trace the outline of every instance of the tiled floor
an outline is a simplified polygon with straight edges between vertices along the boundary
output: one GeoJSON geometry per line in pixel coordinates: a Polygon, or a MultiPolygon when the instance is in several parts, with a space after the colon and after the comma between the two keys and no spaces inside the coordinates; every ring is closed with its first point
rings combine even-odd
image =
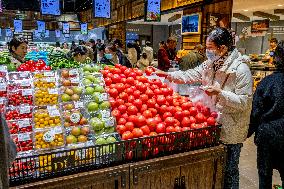
{"type": "MultiPolygon", "coordinates": [[[[258,189],[258,176],[257,172],[256,153],[256,147],[253,142],[253,137],[250,138],[244,143],[244,147],[242,149],[239,167],[240,169],[240,189],[258,189]]],[[[273,179],[273,183],[276,184],[281,184],[281,180],[278,172],[274,171],[273,179]]]]}

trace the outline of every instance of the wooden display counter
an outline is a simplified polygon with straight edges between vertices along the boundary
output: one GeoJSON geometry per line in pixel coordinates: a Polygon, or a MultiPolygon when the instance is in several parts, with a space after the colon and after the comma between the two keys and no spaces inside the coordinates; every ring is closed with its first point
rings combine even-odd
{"type": "Polygon", "coordinates": [[[226,156],[226,148],[222,145],[218,145],[220,146],[173,155],[135,163],[126,164],[119,166],[103,169],[57,178],[20,186],[13,188],[22,189],[73,189],[173,189],[177,188],[184,189],[221,189],[223,181],[223,174],[226,156]]]}

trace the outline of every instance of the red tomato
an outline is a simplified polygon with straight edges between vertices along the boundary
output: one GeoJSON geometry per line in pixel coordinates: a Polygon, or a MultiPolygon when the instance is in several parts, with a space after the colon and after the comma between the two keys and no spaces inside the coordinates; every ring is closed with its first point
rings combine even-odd
{"type": "Polygon", "coordinates": [[[212,117],[216,119],[217,117],[218,119],[218,113],[213,111],[213,113],[212,111],[210,117],[212,117]]]}
{"type": "Polygon", "coordinates": [[[162,95],[160,95],[158,96],[156,102],[157,100],[157,104],[162,105],[164,105],[166,102],[166,98],[162,95]]]}
{"type": "Polygon", "coordinates": [[[182,130],[182,128],[178,126],[177,126],[173,129],[175,129],[175,132],[181,132],[182,130]]]}
{"type": "Polygon", "coordinates": [[[155,132],[150,132],[149,136],[156,136],[159,135],[155,132]]]}
{"type": "Polygon", "coordinates": [[[115,68],[121,68],[123,66],[120,64],[115,64],[115,68]]]}
{"type": "Polygon", "coordinates": [[[156,132],[159,133],[165,133],[166,131],[166,127],[165,123],[159,123],[156,127],[156,132]]]}
{"type": "Polygon", "coordinates": [[[215,126],[216,122],[215,118],[213,117],[209,117],[207,120],[207,124],[210,126],[215,126]]]}
{"type": "Polygon", "coordinates": [[[173,126],[175,123],[175,121],[174,117],[167,117],[164,121],[167,127],[168,126],[173,126]]]}
{"type": "Polygon", "coordinates": [[[135,101],[134,99],[133,105],[135,106],[139,109],[143,108],[142,107],[142,103],[143,104],[142,100],[138,99],[136,99],[135,101]]]}
{"type": "Polygon", "coordinates": [[[183,127],[190,127],[191,123],[190,122],[190,118],[186,117],[185,116],[182,120],[181,125],[183,127]]]}
{"type": "Polygon", "coordinates": [[[173,101],[173,97],[171,96],[166,96],[166,99],[169,104],[172,105],[173,101]]]}
{"type": "Polygon", "coordinates": [[[205,107],[202,107],[201,112],[201,114],[202,112],[205,117],[209,117],[211,113],[209,112],[211,112],[209,107],[203,106],[205,107]]]}
{"type": "Polygon", "coordinates": [[[112,73],[108,73],[106,77],[108,78],[112,78],[113,76],[113,74],[112,73]]]}
{"type": "Polygon", "coordinates": [[[182,104],[181,108],[184,110],[188,110],[192,107],[192,103],[190,102],[186,102],[182,104]]]}
{"type": "Polygon", "coordinates": [[[128,98],[128,102],[133,103],[135,99],[136,98],[132,95],[131,94],[128,98]]]}
{"type": "Polygon", "coordinates": [[[145,72],[147,76],[153,75],[152,74],[155,70],[152,68],[148,68],[150,67],[146,68],[145,72]]]}
{"type": "MultiPolygon", "coordinates": [[[[120,82],[124,84],[126,84],[126,78],[121,78],[121,81],[120,82]]],[[[127,88],[127,87],[126,86],[126,88],[127,88]]]]}
{"type": "Polygon", "coordinates": [[[111,78],[105,78],[104,80],[106,85],[108,86],[112,84],[112,82],[111,78]]]}
{"type": "Polygon", "coordinates": [[[127,122],[127,120],[123,118],[119,118],[118,123],[118,125],[125,125],[127,122]]]}
{"type": "Polygon", "coordinates": [[[156,85],[160,88],[162,84],[161,80],[159,79],[154,79],[152,80],[154,85],[156,85]]]}
{"type": "Polygon", "coordinates": [[[196,121],[196,123],[203,123],[206,119],[206,118],[202,113],[198,113],[195,117],[196,121]]]}
{"type": "MultiPolygon", "coordinates": [[[[140,94],[142,96],[140,91],[138,90],[137,90],[133,92],[133,96],[137,99],[138,98],[140,98],[140,94]]],[[[148,99],[147,97],[147,99],[146,102],[148,99]]],[[[141,98],[141,100],[142,100],[142,99],[141,98]]]]}
{"type": "Polygon", "coordinates": [[[138,111],[137,107],[136,107],[132,105],[133,106],[129,106],[127,110],[128,114],[131,115],[135,115],[139,112],[138,111]]]}
{"type": "Polygon", "coordinates": [[[130,115],[128,119],[128,122],[136,123],[137,121],[137,116],[135,115],[130,115]]]}
{"type": "MultiPolygon", "coordinates": [[[[142,94],[140,97],[140,98],[142,100],[143,103],[146,103],[148,101],[149,98],[148,98],[148,95],[145,94],[142,94]]],[[[140,92],[139,92],[140,93],[140,92]]],[[[140,95],[140,94],[139,95],[140,95]]]]}
{"type": "Polygon", "coordinates": [[[190,124],[196,123],[196,121],[195,117],[191,116],[189,117],[190,121],[190,124]]]}
{"type": "Polygon", "coordinates": [[[151,111],[149,110],[147,110],[143,112],[143,116],[147,119],[148,118],[152,118],[153,116],[151,111]]]}
{"type": "Polygon", "coordinates": [[[112,114],[116,119],[117,120],[120,118],[121,114],[119,110],[114,110],[113,109],[112,114]]]}
{"type": "Polygon", "coordinates": [[[119,98],[117,99],[116,100],[116,106],[119,107],[120,105],[124,105],[125,104],[126,105],[124,101],[125,100],[123,100],[119,98]]]}
{"type": "Polygon", "coordinates": [[[138,80],[143,83],[147,83],[148,81],[148,79],[144,76],[140,76],[138,80]]]}
{"type": "Polygon", "coordinates": [[[135,72],[132,71],[128,76],[131,77],[136,78],[136,76],[137,76],[135,72]]]}
{"type": "Polygon", "coordinates": [[[143,115],[139,115],[138,117],[137,115],[136,125],[139,127],[144,126],[146,124],[146,120],[144,116],[143,115]]]}
{"type": "Polygon", "coordinates": [[[163,119],[165,120],[166,118],[174,116],[169,112],[165,112],[163,115],[163,119]]]}
{"type": "Polygon", "coordinates": [[[157,115],[157,109],[153,108],[149,108],[149,109],[154,117],[155,116],[157,115]]]}
{"type": "Polygon", "coordinates": [[[162,105],[159,110],[159,113],[162,115],[167,112],[167,106],[166,105],[162,105]]]}
{"type": "Polygon", "coordinates": [[[114,68],[113,71],[114,74],[121,74],[121,70],[118,68],[114,68]]]}
{"type": "Polygon", "coordinates": [[[143,84],[145,83],[139,82],[136,84],[137,89],[141,91],[143,94],[147,89],[147,87],[143,84]]]}
{"type": "Polygon", "coordinates": [[[113,88],[109,90],[109,93],[111,97],[116,98],[118,95],[118,90],[114,88],[113,88]]]}
{"type": "Polygon", "coordinates": [[[175,132],[175,128],[172,126],[168,126],[166,129],[166,133],[170,133],[175,132]]]}
{"type": "Polygon", "coordinates": [[[143,126],[140,128],[143,132],[143,134],[148,136],[150,133],[151,132],[148,126],[143,126]]]}
{"type": "Polygon", "coordinates": [[[128,99],[128,94],[125,92],[122,92],[122,94],[121,92],[119,96],[122,100],[127,101],[128,99]]]}
{"type": "Polygon", "coordinates": [[[126,112],[127,111],[127,107],[124,105],[120,105],[118,108],[118,109],[122,114],[126,112]]]}
{"type": "Polygon", "coordinates": [[[120,69],[123,74],[127,68],[126,66],[121,66],[120,69]]]}
{"type": "Polygon", "coordinates": [[[167,109],[168,113],[169,112],[173,115],[175,115],[176,109],[174,106],[171,106],[167,107],[167,109]]]}
{"type": "Polygon", "coordinates": [[[127,113],[125,113],[121,115],[121,118],[125,118],[123,119],[128,120],[128,116],[129,117],[127,113]]]}
{"type": "Polygon", "coordinates": [[[177,111],[174,116],[174,118],[180,121],[182,121],[183,117],[183,113],[181,111],[177,111]]]}
{"type": "Polygon", "coordinates": [[[132,77],[128,77],[126,80],[127,83],[131,85],[135,84],[134,83],[134,78],[132,77]]]}
{"type": "Polygon", "coordinates": [[[197,102],[195,105],[195,106],[199,112],[200,111],[201,111],[203,107],[203,104],[201,102],[197,102]]]}
{"type": "Polygon", "coordinates": [[[125,70],[124,73],[128,78],[129,74],[133,71],[132,70],[128,68],[128,69],[125,70]]]}
{"type": "Polygon", "coordinates": [[[120,83],[117,83],[115,88],[117,89],[119,93],[123,92],[125,88],[124,84],[120,83]]]}
{"type": "Polygon", "coordinates": [[[111,78],[114,83],[120,83],[121,78],[118,74],[114,74],[112,78],[111,78]]]}
{"type": "Polygon", "coordinates": [[[147,103],[147,107],[150,108],[154,108],[156,103],[156,100],[154,99],[149,99],[147,103]]]}
{"type": "Polygon", "coordinates": [[[126,88],[125,91],[128,95],[132,95],[134,92],[135,91],[131,88],[126,88]]]}
{"type": "Polygon", "coordinates": [[[190,130],[190,127],[184,127],[183,126],[182,131],[186,131],[190,130]]]}
{"type": "Polygon", "coordinates": [[[116,129],[121,136],[125,131],[127,131],[126,127],[124,126],[126,125],[117,125],[116,129]]]}
{"type": "Polygon", "coordinates": [[[149,127],[151,131],[154,131],[158,123],[155,119],[156,118],[148,118],[146,121],[146,122],[149,127]]]}
{"type": "Polygon", "coordinates": [[[150,98],[152,98],[154,96],[154,92],[150,89],[148,88],[145,92],[146,95],[150,98]]]}
{"type": "Polygon", "coordinates": [[[138,69],[136,70],[135,71],[136,75],[138,76],[142,76],[143,75],[143,71],[138,69]]]}
{"type": "Polygon", "coordinates": [[[168,88],[168,95],[172,95],[173,93],[173,89],[169,87],[168,88]]]}
{"type": "Polygon", "coordinates": [[[197,108],[195,107],[191,107],[189,110],[191,116],[196,116],[198,112],[197,108]]]}
{"type": "Polygon", "coordinates": [[[134,138],[139,138],[143,136],[143,131],[139,128],[134,128],[132,132],[134,138]]]}
{"type": "Polygon", "coordinates": [[[131,131],[131,133],[134,128],[134,123],[132,122],[126,122],[125,125],[127,131],[131,131]]]}
{"type": "Polygon", "coordinates": [[[128,140],[133,138],[133,136],[132,132],[128,131],[127,131],[123,133],[122,136],[122,140],[128,140]]]}

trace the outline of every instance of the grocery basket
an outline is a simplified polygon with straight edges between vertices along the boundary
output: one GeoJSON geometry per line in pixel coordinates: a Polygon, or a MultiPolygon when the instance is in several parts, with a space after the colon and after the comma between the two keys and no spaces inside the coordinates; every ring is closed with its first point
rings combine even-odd
{"type": "Polygon", "coordinates": [[[140,161],[179,153],[210,147],[217,146],[219,143],[221,126],[213,126],[197,129],[174,133],[164,134],[156,136],[140,138],[131,140],[123,141],[97,146],[93,146],[74,149],[68,149],[58,150],[43,154],[39,154],[18,158],[14,162],[10,168],[9,172],[10,186],[16,186],[47,179],[59,177],[108,167],[127,163],[140,161]]]}

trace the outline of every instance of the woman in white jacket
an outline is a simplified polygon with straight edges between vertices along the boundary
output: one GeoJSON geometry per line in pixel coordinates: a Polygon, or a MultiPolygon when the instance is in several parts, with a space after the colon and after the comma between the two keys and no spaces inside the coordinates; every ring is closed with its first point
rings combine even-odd
{"type": "Polygon", "coordinates": [[[222,124],[221,135],[221,140],[227,147],[227,161],[226,165],[224,189],[239,189],[239,170],[238,168],[239,160],[242,144],[245,140],[247,135],[252,101],[252,78],[250,70],[241,54],[233,46],[233,42],[232,37],[229,31],[223,28],[215,28],[209,35],[206,42],[206,53],[208,60],[196,68],[185,71],[179,71],[167,73],[160,71],[156,71],[167,75],[168,80],[178,83],[188,83],[201,82],[205,91],[212,99],[216,103],[216,107],[220,112],[220,123],[222,124]]]}

